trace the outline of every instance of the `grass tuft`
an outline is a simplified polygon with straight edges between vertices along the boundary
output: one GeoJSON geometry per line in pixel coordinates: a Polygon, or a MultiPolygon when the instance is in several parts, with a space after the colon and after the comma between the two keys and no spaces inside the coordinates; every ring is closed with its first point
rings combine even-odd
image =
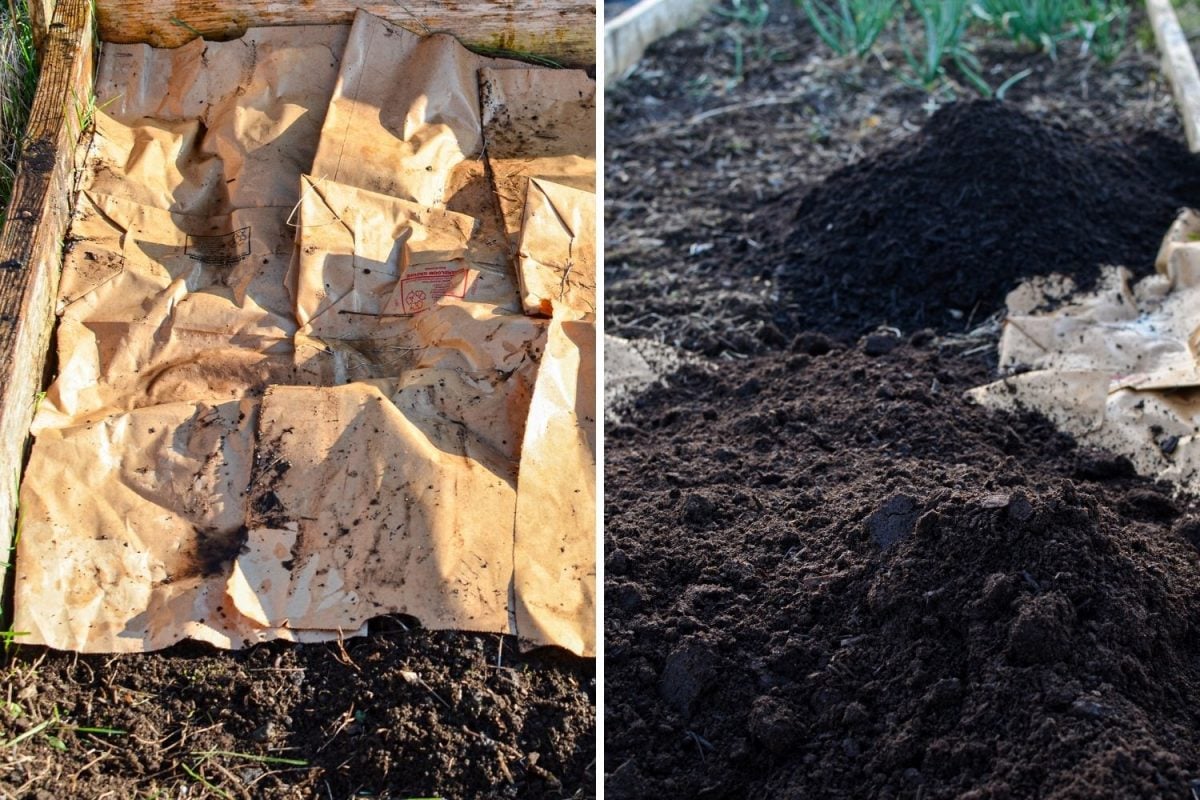
{"type": "MultiPolygon", "coordinates": [[[[1003,36],[1045,52],[1053,61],[1064,41],[1078,42],[1081,53],[1109,65],[1119,57],[1129,37],[1130,0],[793,0],[802,10],[819,38],[838,55],[865,58],[892,27],[904,54],[905,65],[896,73],[901,82],[933,92],[946,85],[951,67],[983,96],[1002,98],[1011,87],[1029,75],[1029,70],[1018,73],[993,90],[984,78],[982,66],[965,42],[970,29],[984,36],[1003,36]]],[[[717,9],[717,13],[746,27],[752,22],[746,11],[757,0],[733,0],[733,11],[717,9]]]]}
{"type": "Polygon", "coordinates": [[[1016,42],[1025,42],[1046,52],[1052,59],[1056,58],[1059,44],[1070,39],[1080,39],[1085,52],[1089,52],[1105,63],[1111,63],[1123,49],[1128,33],[1130,6],[1128,0],[975,0],[972,10],[976,16],[1005,33],[1016,42]]]}
{"type": "Polygon", "coordinates": [[[851,54],[861,58],[867,54],[894,15],[897,7],[897,0],[837,0],[837,8],[824,0],[803,0],[801,6],[821,39],[840,56],[851,54]]]}
{"type": "Polygon", "coordinates": [[[37,57],[27,3],[23,0],[9,0],[6,8],[0,6],[0,225],[6,214],[15,179],[16,164],[21,150],[25,129],[37,84],[37,57]]]}
{"type": "Polygon", "coordinates": [[[929,90],[945,76],[947,63],[954,61],[965,74],[975,82],[978,74],[969,61],[971,57],[962,41],[968,25],[966,13],[968,0],[909,0],[920,21],[919,29],[920,35],[913,42],[905,31],[905,26],[900,26],[902,48],[911,72],[908,76],[900,76],[907,83],[929,90]]]}
{"type": "Polygon", "coordinates": [[[730,0],[730,7],[715,7],[713,12],[731,22],[726,32],[733,46],[734,70],[734,84],[741,83],[745,77],[748,57],[756,61],[773,60],[777,56],[767,48],[764,36],[764,30],[770,14],[770,7],[766,0],[730,0]]]}

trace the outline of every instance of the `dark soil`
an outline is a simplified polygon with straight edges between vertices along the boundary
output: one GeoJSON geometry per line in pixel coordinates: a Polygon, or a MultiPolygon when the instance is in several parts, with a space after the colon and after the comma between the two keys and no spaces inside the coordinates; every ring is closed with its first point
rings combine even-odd
{"type": "Polygon", "coordinates": [[[1132,49],[1109,71],[1060,53],[1059,61],[979,44],[987,75],[999,79],[1030,66],[1036,73],[1011,91],[1008,106],[950,104],[895,85],[878,64],[829,60],[781,3],[762,37],[779,58],[753,63],[735,84],[721,84],[730,25],[715,18],[656,46],[637,74],[608,95],[606,319],[609,333],[664,341],[699,356],[605,426],[606,797],[625,798],[1184,798],[1200,791],[1200,505],[1134,473],[1129,461],[1080,448],[1041,417],[995,414],[967,403],[962,392],[993,379],[997,325],[980,326],[1019,276],[1065,271],[1087,286],[1098,263],[1122,262],[1144,275],[1178,204],[1195,197],[1198,184],[1152,53],[1132,49]],[[904,330],[858,337],[884,322],[904,330]]]}
{"type": "Polygon", "coordinates": [[[513,640],[494,636],[424,631],[389,618],[378,622],[371,636],[327,645],[266,644],[242,652],[223,652],[198,644],[184,644],[158,654],[110,657],[38,652],[26,647],[5,666],[6,700],[0,710],[0,739],[8,744],[0,764],[0,796],[17,798],[186,796],[239,798],[468,797],[550,798],[595,797],[594,662],[549,650],[519,656],[513,640]],[[78,727],[109,729],[116,732],[84,732],[78,727]]]}
{"type": "MultiPolygon", "coordinates": [[[[797,201],[787,195],[775,205],[777,218],[787,220],[783,260],[773,277],[788,297],[776,314],[776,324],[785,334],[810,327],[858,336],[883,323],[909,332],[927,326],[939,329],[958,328],[965,317],[981,320],[1003,308],[1005,295],[1024,278],[1051,271],[1071,277],[1080,289],[1091,289],[1102,265],[1126,265],[1139,277],[1153,273],[1159,242],[1181,207],[1200,204],[1200,165],[1180,142],[1152,132],[1128,138],[1095,139],[1069,129],[1036,121],[1013,107],[983,101],[942,107],[915,137],[890,150],[838,171],[797,201]]],[[[770,236],[773,222],[759,239],[770,236]]]]}
{"type": "MultiPolygon", "coordinates": [[[[917,225],[902,252],[917,254],[928,248],[939,269],[949,270],[956,251],[971,253],[968,236],[977,228],[1001,241],[981,240],[981,247],[1001,248],[1002,264],[1020,261],[1010,221],[991,214],[1012,206],[1018,218],[1065,245],[1048,263],[1030,257],[1030,272],[1064,263],[1085,277],[1087,257],[1105,253],[1096,236],[1111,240],[1129,267],[1144,272],[1178,204],[1197,195],[1196,168],[1180,163],[1183,134],[1141,10],[1135,8],[1129,47],[1111,66],[1101,65],[1064,43],[1056,61],[1000,40],[967,37],[993,86],[1027,69],[1032,73],[1007,91],[1004,107],[1025,117],[977,108],[938,113],[948,105],[978,97],[972,89],[948,81],[931,94],[906,86],[894,76],[905,56],[891,43],[864,61],[833,58],[792,2],[777,0],[758,35],[714,13],[696,27],[656,43],[633,75],[605,92],[606,332],[626,337],[655,339],[709,356],[759,354],[779,348],[798,327],[831,325],[836,333],[856,333],[885,322],[909,332],[927,324],[948,331],[966,331],[1000,306],[1013,274],[977,286],[980,275],[966,275],[950,297],[879,298],[869,299],[856,275],[875,285],[877,264],[895,258],[884,234],[917,225]],[[969,123],[988,118],[1014,137],[1011,148],[969,123]],[[966,230],[921,219],[948,206],[956,221],[975,220],[966,230]],[[819,252],[839,256],[852,277],[842,277],[813,259],[819,252]],[[1073,203],[1119,222],[1112,232],[1080,213],[1073,203]],[[952,148],[957,161],[941,163],[931,145],[952,148]],[[838,292],[839,309],[823,308],[843,279],[852,289],[838,292]],[[973,184],[1001,194],[982,199],[968,190],[973,184]],[[736,41],[743,41],[744,70],[736,72],[736,41]],[[818,228],[820,218],[839,227],[830,233],[818,228]],[[795,216],[807,197],[806,220],[795,216]],[[938,130],[921,132],[936,117],[938,130]]],[[[892,268],[916,286],[921,268],[892,268]]],[[[1016,231],[1025,246],[1032,236],[1016,231]]]]}
{"type": "Polygon", "coordinates": [[[1200,558],[1187,537],[1200,528],[1195,506],[1172,499],[1170,490],[1134,476],[1127,461],[1080,450],[1042,418],[997,415],[967,404],[960,393],[990,377],[989,357],[966,357],[928,343],[869,357],[862,346],[814,355],[776,355],[715,371],[691,366],[642,399],[629,424],[608,426],[606,477],[606,783],[609,797],[1004,798],[1186,797],[1200,765],[1200,558]]]}

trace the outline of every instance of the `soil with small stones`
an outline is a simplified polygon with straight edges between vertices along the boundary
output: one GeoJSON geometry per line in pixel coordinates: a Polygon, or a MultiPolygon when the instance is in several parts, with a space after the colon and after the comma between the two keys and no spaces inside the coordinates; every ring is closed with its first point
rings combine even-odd
{"type": "MultiPolygon", "coordinates": [[[[1117,65],[1131,81],[1112,80],[1083,98],[1073,94],[1082,66],[1065,59],[1043,71],[1009,109],[990,105],[954,106],[907,126],[924,111],[901,90],[874,92],[867,101],[838,83],[837,64],[814,58],[805,63],[832,91],[787,63],[776,77],[749,77],[734,103],[747,110],[744,130],[714,114],[707,129],[689,122],[719,106],[680,91],[654,106],[643,99],[670,80],[636,76],[610,95],[607,294],[611,333],[662,340],[701,355],[610,419],[605,431],[606,796],[614,798],[1177,798],[1200,787],[1200,505],[1136,474],[1127,460],[1081,448],[1038,415],[995,414],[966,402],[962,393],[995,375],[995,338],[958,333],[998,308],[1017,276],[1065,271],[1086,286],[1098,264],[1117,260],[1145,273],[1179,201],[1194,191],[1175,119],[1118,117],[1119,109],[1167,103],[1149,62],[1136,53],[1117,65]],[[792,76],[799,96],[852,101],[811,115],[846,135],[822,152],[789,136],[795,111],[763,101],[792,76]],[[998,218],[959,216],[957,204],[938,216],[969,227],[900,231],[920,211],[902,206],[923,188],[915,174],[932,174],[955,199],[998,218]],[[963,254],[972,235],[999,254],[997,274],[952,270],[949,244],[963,254]],[[978,124],[982,120],[1043,155],[1054,185],[1028,184],[1030,164],[978,124]],[[798,162],[719,156],[721,135],[753,137],[749,150],[759,155],[794,146],[798,162]],[[848,286],[836,312],[797,313],[795,298],[831,299],[834,286],[848,286]],[[1023,190],[992,183],[993,198],[972,199],[970,183],[1004,174],[1022,183],[1023,190]],[[1016,202],[1028,196],[1068,218],[1069,231],[1016,202]],[[1144,200],[1146,207],[1116,215],[1104,197],[1144,200]],[[957,172],[936,160],[935,139],[959,158],[957,172]],[[845,285],[820,276],[838,258],[845,285]],[[869,114],[880,117],[865,138],[851,139],[869,114]],[[883,322],[904,330],[858,337],[883,322]],[[992,154],[994,164],[970,164],[970,154],[992,154]],[[888,279],[873,272],[881,262],[897,265],[888,279]],[[903,247],[926,257],[888,260],[903,247]],[[720,191],[686,191],[720,182],[720,191]]],[[[643,74],[710,75],[723,28],[712,19],[652,51],[643,74]]],[[[988,63],[1018,69],[1023,55],[993,55],[988,63]]],[[[867,66],[855,77],[879,79],[867,66]]]]}
{"type": "Polygon", "coordinates": [[[297,646],[275,643],[231,653],[192,643],[150,655],[82,656],[24,648],[5,665],[0,737],[7,745],[0,761],[0,797],[181,797],[284,798],[417,797],[582,798],[595,796],[595,663],[551,649],[520,655],[512,638],[427,630],[390,618],[374,622],[372,635],[330,644],[297,646]]]}
{"type": "Polygon", "coordinates": [[[926,341],[870,356],[864,346],[762,358],[717,369],[687,367],[606,432],[606,784],[609,797],[1002,798],[1183,797],[1200,773],[1200,568],[1197,508],[1133,473],[1128,461],[1079,449],[1041,417],[997,415],[965,403],[961,391],[989,379],[990,363],[926,341]]]}

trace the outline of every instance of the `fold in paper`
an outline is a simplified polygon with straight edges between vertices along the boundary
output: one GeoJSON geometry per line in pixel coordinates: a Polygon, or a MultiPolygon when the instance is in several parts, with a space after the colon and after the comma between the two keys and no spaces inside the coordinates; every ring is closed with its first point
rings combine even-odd
{"type": "Polygon", "coordinates": [[[1009,315],[1000,344],[1000,367],[1015,374],[969,392],[970,397],[989,407],[1011,410],[1028,409],[1039,411],[1083,443],[1127,456],[1139,471],[1196,490],[1200,476],[1200,366],[1197,361],[1200,308],[1200,215],[1185,209],[1166,234],[1156,262],[1157,273],[1132,285],[1128,269],[1106,267],[1094,292],[1075,294],[1071,285],[1031,280],[1008,296],[1009,315]]]}
{"type": "Polygon", "coordinates": [[[527,640],[558,642],[574,652],[595,652],[595,629],[579,625],[577,620],[595,617],[596,444],[595,439],[596,400],[595,319],[572,319],[570,310],[560,310],[551,319],[544,357],[534,390],[523,444],[516,501],[515,570],[516,627],[527,640]],[[581,476],[576,481],[563,482],[562,475],[581,476]]]}
{"type": "Polygon", "coordinates": [[[486,176],[477,71],[483,67],[521,66],[519,62],[488,58],[469,52],[448,34],[418,35],[372,15],[360,12],[355,17],[339,76],[329,104],[319,145],[309,173],[318,178],[429,206],[437,205],[480,220],[473,244],[478,260],[498,265],[507,264],[505,236],[497,217],[497,203],[486,176]]]}
{"type": "Polygon", "coordinates": [[[94,148],[89,166],[91,190],[100,193],[125,195],[146,205],[193,214],[226,214],[230,209],[295,204],[298,187],[295,177],[310,168],[348,38],[346,26],[299,26],[249,29],[241,38],[221,43],[197,39],[177,49],[160,49],[141,44],[105,44],[96,75],[97,128],[104,136],[104,146],[94,148]],[[125,128],[115,130],[105,119],[110,117],[125,128]]]}
{"type": "Polygon", "coordinates": [[[597,308],[595,251],[596,247],[595,216],[595,194],[533,178],[527,184],[527,192],[518,248],[518,274],[523,308],[529,313],[539,313],[549,316],[555,307],[569,309],[578,314],[594,313],[597,308]]]}

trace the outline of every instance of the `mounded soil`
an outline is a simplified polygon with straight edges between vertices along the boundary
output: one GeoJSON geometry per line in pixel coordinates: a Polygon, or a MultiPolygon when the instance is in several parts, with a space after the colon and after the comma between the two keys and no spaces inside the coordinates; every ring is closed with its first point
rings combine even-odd
{"type": "Polygon", "coordinates": [[[1157,133],[1097,139],[1058,125],[1041,122],[1001,103],[980,101],[946,106],[935,113],[916,136],[891,150],[839,170],[798,199],[786,194],[773,207],[780,218],[789,220],[781,247],[784,260],[774,275],[786,299],[775,313],[777,326],[786,333],[809,328],[857,335],[883,323],[909,331],[928,326],[945,328],[966,315],[979,322],[1003,308],[1004,297],[1022,278],[1051,271],[1070,277],[1081,290],[1091,289],[1102,265],[1125,265],[1139,277],[1152,273],[1159,242],[1181,206],[1200,204],[1200,171],[1182,143],[1157,133]]]}
{"type": "Polygon", "coordinates": [[[605,91],[605,331],[629,338],[655,339],[710,358],[775,352],[805,327],[852,336],[886,323],[908,333],[925,326],[965,333],[997,311],[1019,276],[1059,267],[1087,282],[1095,261],[1121,260],[1139,275],[1151,269],[1157,244],[1179,205],[1200,200],[1177,114],[1140,10],[1134,9],[1129,46],[1116,62],[1105,67],[1064,42],[1055,61],[999,40],[967,37],[993,86],[1028,69],[1030,74],[1008,90],[1003,105],[1024,115],[952,107],[979,95],[951,79],[929,95],[895,78],[905,59],[892,37],[865,61],[833,58],[793,3],[776,0],[759,35],[714,13],[688,30],[654,44],[633,75],[605,91]],[[977,231],[1000,263],[983,266],[972,234],[977,231]],[[928,269],[947,275],[952,291],[920,283],[928,269]],[[908,291],[894,291],[883,284],[899,276],[908,291]],[[956,255],[975,268],[954,275],[956,255]],[[971,125],[997,124],[995,136],[971,125]],[[744,68],[736,72],[738,40],[744,68]]]}
{"type": "MultiPolygon", "coordinates": [[[[1087,98],[1071,94],[1082,64],[1063,59],[1007,104],[949,104],[932,114],[901,90],[843,112],[817,106],[816,117],[842,125],[844,147],[784,161],[723,162],[726,195],[699,193],[690,205],[679,187],[713,178],[699,167],[721,132],[739,135],[732,121],[684,138],[637,137],[654,113],[656,130],[682,131],[710,101],[667,92],[655,71],[689,74],[686,54],[720,47],[722,27],[712,20],[652,52],[644,71],[610,96],[609,332],[669,342],[699,357],[611,417],[605,431],[606,796],[613,798],[1178,798],[1200,790],[1200,504],[1135,473],[1127,460],[1081,448],[1038,415],[996,414],[968,403],[962,393],[994,377],[997,324],[986,322],[1021,276],[1064,272],[1086,287],[1101,263],[1121,263],[1144,275],[1179,204],[1194,201],[1199,171],[1183,153],[1177,121],[1117,119],[1112,110],[1163,101],[1150,64],[1139,53],[1117,64],[1124,74],[1087,98]],[[866,144],[849,136],[869,113],[884,120],[866,144]],[[655,169],[654,182],[633,183],[631,163],[655,169]]],[[[723,101],[746,108],[745,128],[763,127],[758,153],[773,149],[769,120],[796,154],[808,153],[788,132],[792,111],[759,101],[792,74],[799,92],[821,93],[790,63],[779,77],[746,77],[744,93],[723,101]]],[[[804,68],[838,87],[837,68],[813,59],[804,68]]],[[[1006,71],[1033,62],[999,54],[1006,71]]],[[[842,85],[829,95],[858,98],[842,85]]],[[[862,83],[881,80],[865,67],[862,83]]]]}
{"type": "MultiPolygon", "coordinates": [[[[607,427],[606,507],[606,795],[615,798],[751,796],[875,798],[1186,797],[1193,778],[1200,777],[1200,541],[1196,507],[1171,498],[1170,490],[1134,475],[1127,461],[1080,450],[1040,417],[996,415],[966,403],[960,392],[989,378],[988,358],[964,356],[925,340],[886,351],[837,344],[821,354],[776,355],[720,370],[689,367],[639,403],[634,422],[607,427]]],[[[801,350],[822,352],[830,345],[818,337],[804,337],[801,350]]]]}

